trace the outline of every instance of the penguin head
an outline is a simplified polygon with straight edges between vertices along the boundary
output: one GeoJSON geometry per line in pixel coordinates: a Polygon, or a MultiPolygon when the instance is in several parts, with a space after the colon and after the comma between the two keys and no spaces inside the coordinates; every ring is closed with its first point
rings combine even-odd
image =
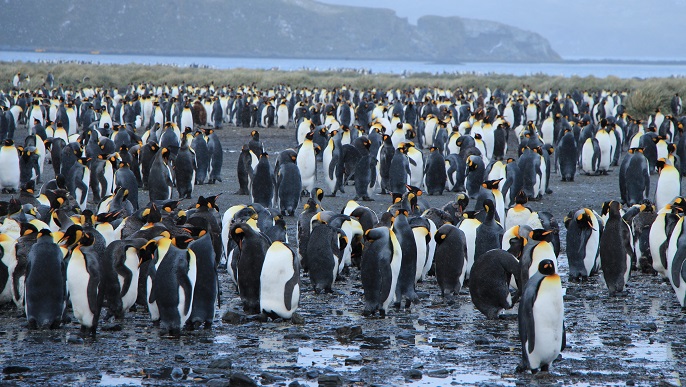
{"type": "Polygon", "coordinates": [[[541,242],[545,241],[546,242],[551,242],[554,232],[553,230],[539,229],[535,229],[529,232],[529,239],[541,242]]]}
{"type": "Polygon", "coordinates": [[[528,202],[528,195],[522,190],[520,190],[515,196],[515,203],[518,204],[524,205],[525,204],[528,202]]]}
{"type": "Polygon", "coordinates": [[[409,211],[407,209],[403,208],[397,208],[394,213],[394,217],[399,217],[397,216],[403,215],[407,217],[409,215],[409,211]]]}
{"type": "Polygon", "coordinates": [[[553,275],[556,273],[555,268],[555,266],[553,261],[549,259],[544,259],[539,263],[538,270],[540,273],[546,276],[553,275]]]}
{"type": "Polygon", "coordinates": [[[675,198],[671,204],[672,211],[675,212],[686,212],[686,200],[684,197],[678,196],[680,197],[675,198]]]}
{"type": "Polygon", "coordinates": [[[4,146],[10,147],[14,145],[14,141],[11,139],[5,139],[4,142],[4,146]]]}
{"type": "Polygon", "coordinates": [[[50,229],[44,228],[39,231],[38,234],[37,238],[48,237],[52,238],[52,234],[50,229]]]}
{"type": "Polygon", "coordinates": [[[469,197],[466,192],[461,192],[457,194],[455,200],[455,204],[459,207],[457,207],[460,212],[464,211],[464,209],[468,206],[469,202],[469,197]]]}
{"type": "Polygon", "coordinates": [[[489,213],[495,211],[495,205],[491,199],[485,199],[483,203],[483,207],[486,212],[489,213]]]}
{"type": "Polygon", "coordinates": [[[95,238],[92,233],[88,232],[84,232],[80,240],[79,241],[79,245],[82,246],[91,246],[95,242],[95,238]]]}
{"type": "Polygon", "coordinates": [[[491,190],[499,189],[499,183],[503,180],[501,177],[501,179],[485,181],[486,182],[482,183],[483,188],[485,188],[491,190]]]}
{"type": "Polygon", "coordinates": [[[82,238],[83,234],[83,230],[82,226],[77,224],[73,224],[65,231],[63,236],[59,241],[59,243],[65,246],[69,247],[74,245],[82,238]]]}
{"type": "Polygon", "coordinates": [[[658,171],[658,175],[666,165],[666,160],[665,158],[661,158],[657,160],[656,165],[658,171]]]}
{"type": "Polygon", "coordinates": [[[315,188],[312,192],[312,198],[316,198],[320,203],[323,200],[324,196],[324,191],[322,188],[316,187],[315,188]]]}
{"type": "Polygon", "coordinates": [[[591,210],[587,208],[585,208],[577,212],[576,220],[577,224],[580,228],[587,228],[593,229],[593,217],[595,216],[591,210]]]}
{"type": "Polygon", "coordinates": [[[183,250],[188,248],[188,246],[193,240],[193,238],[185,235],[177,235],[172,238],[171,237],[172,244],[178,248],[183,250]]]}

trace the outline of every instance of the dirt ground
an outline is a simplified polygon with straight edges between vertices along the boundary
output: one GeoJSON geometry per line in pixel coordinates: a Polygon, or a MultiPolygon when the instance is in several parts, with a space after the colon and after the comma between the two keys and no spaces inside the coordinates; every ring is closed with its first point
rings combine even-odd
{"type": "MultiPolygon", "coordinates": [[[[513,373],[521,358],[515,309],[506,312],[505,318],[490,322],[474,308],[465,290],[450,307],[442,301],[435,277],[417,285],[421,301],[409,311],[391,311],[385,319],[362,317],[362,289],[358,271],[354,269],[345,281],[335,283],[333,295],[314,295],[307,277],[303,277],[299,312],[302,322],[264,322],[229,313],[229,321],[221,320],[227,311],[240,311],[238,294],[224,271],[220,275],[224,295],[212,329],[188,332],[179,339],[162,338],[143,309],[128,314],[122,322],[103,324],[96,339],[81,339],[77,322],[53,331],[28,331],[25,319],[14,306],[0,307],[0,360],[2,385],[174,385],[178,384],[241,385],[252,381],[259,384],[296,385],[376,384],[381,385],[681,385],[686,378],[686,314],[681,309],[669,284],[657,276],[633,273],[626,297],[610,298],[601,276],[582,284],[568,283],[563,217],[568,211],[585,205],[599,211],[602,201],[619,198],[616,167],[608,176],[578,176],[574,183],[563,183],[558,176],[553,176],[550,186],[554,193],[530,205],[533,209],[550,211],[560,223],[562,248],[559,264],[563,280],[568,347],[548,374],[513,373]]],[[[248,202],[250,197],[237,195],[236,165],[241,145],[249,140],[250,129],[227,127],[219,131],[225,155],[222,184],[197,186],[193,196],[223,193],[218,202],[222,212],[231,205],[248,202]]],[[[295,145],[294,129],[263,129],[259,132],[268,152],[273,153],[295,145]]],[[[324,208],[339,211],[354,194],[353,186],[344,195],[323,200],[324,208]]],[[[364,203],[376,211],[383,211],[389,204],[389,197],[373,194],[374,202],[364,203]]],[[[447,193],[427,199],[438,207],[453,199],[453,194],[447,193]]],[[[290,239],[295,242],[296,218],[287,218],[290,239]]],[[[141,204],[147,199],[147,192],[140,192],[141,204]]],[[[15,138],[21,139],[25,131],[19,131],[15,138]]],[[[318,181],[324,187],[321,169],[318,181]]],[[[194,201],[186,200],[184,206],[192,206],[194,201]]]]}

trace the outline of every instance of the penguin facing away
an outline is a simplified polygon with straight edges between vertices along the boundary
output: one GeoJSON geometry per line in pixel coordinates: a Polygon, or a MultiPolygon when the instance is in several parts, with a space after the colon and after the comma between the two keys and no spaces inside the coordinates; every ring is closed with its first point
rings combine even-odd
{"type": "Polygon", "coordinates": [[[444,224],[439,228],[434,236],[436,243],[436,249],[434,253],[435,270],[437,282],[441,290],[441,294],[446,300],[449,305],[453,303],[453,297],[459,293],[463,285],[466,269],[467,246],[464,234],[460,229],[450,224],[444,224]]]}
{"type": "Polygon", "coordinates": [[[364,250],[360,266],[362,285],[364,292],[365,305],[363,312],[363,316],[372,316],[378,311],[383,319],[386,314],[391,303],[395,298],[395,293],[402,256],[401,248],[397,238],[392,230],[386,227],[378,227],[365,231],[366,246],[364,250]]]}
{"type": "Polygon", "coordinates": [[[630,227],[626,223],[620,214],[621,206],[618,202],[612,200],[609,204],[609,217],[606,223],[600,238],[600,258],[603,271],[603,276],[611,295],[623,292],[625,286],[629,279],[632,263],[633,248],[631,250],[631,242],[632,240],[630,227]]]}
{"type": "Polygon", "coordinates": [[[63,252],[55,242],[49,230],[45,228],[39,232],[35,244],[31,247],[28,257],[25,274],[25,302],[24,307],[30,329],[43,328],[55,329],[60,326],[67,299],[66,278],[66,267],[63,260],[63,252]]]}
{"type": "Polygon", "coordinates": [[[519,285],[519,262],[513,255],[506,251],[499,249],[494,249],[484,253],[476,263],[472,266],[469,283],[469,289],[472,301],[477,309],[489,319],[496,319],[502,310],[512,308],[516,300],[513,300],[509,285],[514,277],[515,284],[519,285]]]}

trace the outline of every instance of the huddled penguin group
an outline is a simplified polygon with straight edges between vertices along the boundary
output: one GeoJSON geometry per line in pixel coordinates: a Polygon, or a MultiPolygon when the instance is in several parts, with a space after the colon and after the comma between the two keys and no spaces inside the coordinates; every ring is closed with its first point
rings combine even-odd
{"type": "Polygon", "coordinates": [[[13,303],[25,313],[30,328],[61,326],[69,309],[84,331],[95,335],[100,320],[123,319],[135,305],[145,309],[164,334],[179,335],[184,328],[212,327],[223,289],[235,289],[245,312],[275,319],[291,319],[300,307],[301,292],[332,293],[343,278],[361,278],[363,316],[386,315],[396,310],[422,307],[416,284],[435,275],[437,293],[451,306],[468,293],[476,309],[492,320],[517,303],[522,354],[521,370],[547,370],[565,347],[563,288],[557,259],[566,252],[570,280],[582,284],[600,272],[611,295],[623,294],[634,269],[658,273],[669,280],[682,307],[686,302],[686,236],[683,216],[686,206],[681,190],[684,117],[654,115],[643,121],[628,116],[624,107],[625,92],[549,92],[423,88],[400,90],[308,89],[279,85],[272,88],[139,84],[122,90],[97,88],[24,90],[0,95],[18,125],[29,129],[22,148],[13,144],[14,129],[6,132],[0,152],[0,187],[16,196],[1,204],[0,303],[13,303]],[[619,167],[620,198],[609,198],[599,209],[571,208],[563,221],[567,234],[562,248],[559,223],[550,211],[533,211],[527,204],[553,194],[550,183],[557,171],[561,180],[574,185],[576,174],[606,175],[619,167]],[[197,196],[198,185],[222,183],[224,151],[217,131],[225,124],[253,128],[236,155],[236,192],[246,199],[220,213],[216,196],[197,196]],[[294,128],[294,147],[275,151],[263,144],[265,131],[294,128]],[[426,196],[442,196],[446,191],[454,198],[441,207],[432,206],[426,196]],[[333,208],[325,198],[341,194],[351,197],[342,208],[333,208]],[[381,212],[364,205],[383,197],[388,195],[381,212]],[[287,221],[297,224],[296,240],[289,240],[287,221]],[[53,165],[54,179],[42,169],[48,160],[53,165]],[[219,283],[222,270],[227,270],[230,283],[219,283]],[[655,191],[649,187],[652,175],[658,178],[655,191]],[[149,191],[141,202],[138,188],[149,191]]]}

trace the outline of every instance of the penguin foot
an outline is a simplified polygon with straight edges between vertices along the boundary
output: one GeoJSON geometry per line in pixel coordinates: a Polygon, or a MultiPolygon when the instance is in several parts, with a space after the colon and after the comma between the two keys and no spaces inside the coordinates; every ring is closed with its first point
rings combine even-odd
{"type": "MultiPolygon", "coordinates": [[[[515,373],[522,373],[526,371],[527,371],[528,367],[524,366],[523,364],[518,364],[515,370],[515,373]]],[[[533,374],[533,369],[532,372],[533,374]]]]}
{"type": "Polygon", "coordinates": [[[554,191],[550,189],[546,189],[546,194],[552,194],[553,192],[554,191]]]}
{"type": "Polygon", "coordinates": [[[374,201],[374,199],[368,196],[363,196],[362,199],[362,201],[374,201]]]}

